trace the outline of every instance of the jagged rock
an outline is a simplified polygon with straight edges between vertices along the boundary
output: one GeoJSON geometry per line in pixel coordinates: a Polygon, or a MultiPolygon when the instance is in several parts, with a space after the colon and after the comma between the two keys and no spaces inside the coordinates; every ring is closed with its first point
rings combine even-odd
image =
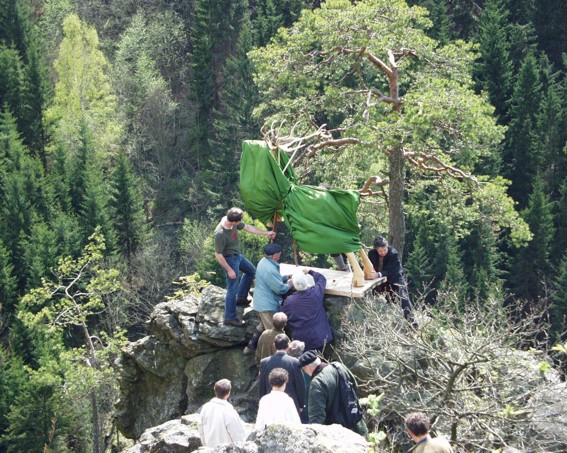
{"type": "Polygon", "coordinates": [[[247,423],[246,428],[249,433],[246,441],[233,444],[224,444],[213,448],[203,447],[199,437],[197,424],[198,420],[198,414],[191,414],[149,429],[144,432],[135,446],[123,451],[122,453],[184,453],[188,452],[209,453],[302,453],[306,452],[319,453],[366,453],[368,446],[366,440],[361,436],[339,425],[326,426],[322,425],[295,425],[281,424],[269,426],[266,430],[257,436],[253,430],[253,425],[247,423]]]}
{"type": "Polygon", "coordinates": [[[172,420],[144,431],[136,445],[128,449],[123,451],[123,453],[183,453],[195,451],[202,446],[197,425],[198,415],[194,414],[180,419],[172,420]]]}
{"type": "Polygon", "coordinates": [[[120,384],[120,399],[115,407],[117,425],[126,438],[138,438],[143,431],[147,428],[181,416],[185,410],[187,397],[185,392],[188,379],[183,371],[187,360],[177,354],[165,344],[153,337],[146,337],[134,343],[131,343],[125,347],[118,362],[122,370],[120,384]]]}
{"type": "Polygon", "coordinates": [[[118,428],[127,438],[138,439],[145,429],[194,411],[212,396],[212,387],[217,380],[226,377],[232,381],[233,387],[234,403],[245,419],[255,417],[257,398],[252,389],[252,397],[248,394],[256,379],[255,357],[242,355],[242,347],[252,335],[258,322],[256,315],[251,309],[238,308],[239,314],[249,321],[246,328],[227,326],[223,324],[225,290],[211,285],[204,290],[200,299],[190,296],[158,304],[151,314],[148,326],[153,335],[142,339],[125,347],[117,364],[121,366],[120,399],[116,406],[118,428]]]}
{"type": "Polygon", "coordinates": [[[232,384],[232,394],[238,397],[231,397],[231,401],[243,418],[252,420],[255,416],[258,397],[257,389],[252,384],[256,381],[257,373],[256,363],[253,355],[249,356],[243,356],[241,348],[218,351],[214,353],[198,356],[188,361],[184,371],[188,379],[186,390],[188,402],[187,407],[187,412],[194,412],[214,395],[212,391],[215,382],[222,376],[228,377],[232,384]],[[250,397],[253,404],[253,413],[250,413],[250,401],[242,399],[245,395],[250,397]]]}
{"type": "Polygon", "coordinates": [[[339,425],[294,425],[279,424],[270,426],[259,435],[256,441],[259,453],[301,453],[305,452],[320,453],[365,453],[369,445],[363,437],[339,425]]]}

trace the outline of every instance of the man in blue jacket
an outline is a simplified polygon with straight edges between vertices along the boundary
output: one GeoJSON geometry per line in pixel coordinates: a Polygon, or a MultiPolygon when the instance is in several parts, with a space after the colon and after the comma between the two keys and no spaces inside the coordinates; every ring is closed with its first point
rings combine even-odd
{"type": "Polygon", "coordinates": [[[257,265],[256,274],[256,280],[253,298],[253,308],[260,319],[260,321],[252,338],[249,343],[244,349],[243,353],[247,355],[252,353],[256,348],[258,340],[264,330],[273,328],[273,317],[274,313],[281,311],[282,296],[290,290],[291,286],[287,282],[289,277],[280,275],[280,266],[279,261],[283,251],[280,245],[272,243],[264,247],[264,256],[257,265]]]}
{"type": "Polygon", "coordinates": [[[326,286],[326,279],[321,273],[310,270],[303,273],[294,274],[292,278],[292,283],[297,291],[293,294],[287,297],[283,306],[283,312],[288,316],[288,321],[287,325],[291,330],[291,335],[293,340],[299,340],[305,342],[305,350],[318,350],[322,352],[326,344],[333,340],[333,335],[331,329],[323,304],[324,295],[326,286]]]}

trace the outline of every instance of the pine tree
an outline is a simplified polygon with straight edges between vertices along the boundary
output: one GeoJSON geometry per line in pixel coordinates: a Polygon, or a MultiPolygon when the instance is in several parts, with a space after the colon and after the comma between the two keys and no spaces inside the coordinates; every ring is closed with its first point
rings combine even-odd
{"type": "Polygon", "coordinates": [[[429,16],[433,23],[433,24],[428,33],[431,37],[437,40],[442,45],[447,44],[451,38],[451,27],[448,2],[445,0],[419,0],[415,1],[408,1],[408,5],[418,5],[426,8],[429,12],[429,16]]]}
{"type": "Polygon", "coordinates": [[[212,206],[219,205],[234,204],[236,198],[233,188],[239,177],[239,160],[241,151],[242,141],[258,137],[260,126],[259,122],[253,115],[253,110],[257,103],[259,96],[258,90],[253,80],[251,63],[247,56],[247,52],[252,48],[252,36],[249,24],[243,28],[239,38],[236,55],[227,60],[224,72],[224,86],[219,95],[221,104],[219,109],[215,111],[214,130],[214,138],[210,141],[213,148],[227,150],[212,161],[210,171],[215,176],[210,179],[216,183],[210,185],[210,189],[216,196],[210,200],[212,206]]]}
{"type": "Polygon", "coordinates": [[[110,198],[108,185],[104,178],[103,171],[98,162],[90,160],[86,164],[84,179],[85,194],[81,203],[79,215],[81,228],[85,239],[90,236],[99,228],[106,245],[106,253],[109,254],[113,253],[116,245],[116,235],[110,217],[109,204],[110,198]]]}
{"type": "Polygon", "coordinates": [[[56,259],[58,255],[58,247],[54,231],[45,223],[36,221],[33,225],[30,231],[29,237],[23,238],[20,246],[24,252],[23,260],[27,274],[26,285],[28,289],[38,287],[41,283],[41,279],[45,277],[53,266],[56,264],[56,259]]]}
{"type": "Polygon", "coordinates": [[[502,7],[502,0],[488,0],[479,19],[479,31],[477,38],[480,48],[480,57],[475,68],[476,78],[481,89],[487,92],[492,105],[496,108],[495,112],[501,123],[507,123],[507,103],[511,94],[512,64],[509,53],[509,44],[506,25],[508,11],[502,7]]]}
{"type": "Polygon", "coordinates": [[[471,233],[461,241],[461,249],[463,253],[463,264],[465,271],[465,275],[469,290],[468,298],[475,299],[481,301],[487,300],[491,296],[495,290],[500,289],[502,285],[502,272],[499,268],[501,261],[496,242],[496,237],[491,225],[485,222],[477,221],[471,228],[471,233]]]}
{"type": "Polygon", "coordinates": [[[10,252],[5,247],[0,240],[0,314],[12,313],[17,300],[17,280],[14,273],[14,267],[12,263],[10,252]]]}
{"type": "Polygon", "coordinates": [[[416,225],[411,230],[418,232],[414,240],[413,239],[411,250],[404,265],[404,269],[406,270],[410,288],[415,297],[425,296],[427,301],[433,302],[435,294],[431,291],[437,282],[433,267],[434,254],[430,245],[431,231],[426,217],[423,214],[420,218],[410,221],[416,225]]]}
{"type": "MultiPolygon", "coordinates": [[[[560,196],[555,206],[554,218],[555,232],[555,236],[552,245],[552,252],[551,254],[553,263],[558,263],[566,250],[567,250],[567,176],[563,182],[562,186],[559,190],[560,196]]],[[[566,146],[566,152],[567,150],[567,144],[566,146]]]]}
{"type": "Polygon", "coordinates": [[[550,311],[551,328],[551,332],[553,336],[565,335],[565,329],[567,325],[567,253],[564,254],[559,266],[557,276],[554,283],[554,288],[552,292],[550,311]]]}
{"type": "Polygon", "coordinates": [[[50,191],[43,177],[43,168],[40,161],[30,156],[18,133],[15,119],[7,109],[0,114],[0,201],[0,238],[6,248],[11,253],[14,267],[18,280],[18,288],[22,289],[25,285],[26,273],[23,258],[24,253],[21,241],[29,235],[35,219],[44,217],[48,214],[50,203],[50,191]]]}
{"type": "MultiPolygon", "coordinates": [[[[43,54],[37,32],[32,20],[33,11],[31,5],[25,0],[7,0],[0,4],[0,43],[3,42],[17,54],[21,61],[21,70],[22,76],[20,80],[21,103],[17,105],[12,104],[11,108],[17,119],[19,129],[22,134],[23,141],[30,149],[43,159],[44,134],[42,118],[46,95],[46,71],[45,64],[42,58],[43,54]]],[[[2,97],[2,90],[0,81],[0,101],[2,97]]],[[[4,73],[1,67],[0,73],[4,73]]]]}
{"type": "Polygon", "coordinates": [[[528,207],[524,211],[522,215],[528,224],[533,235],[533,238],[528,247],[523,248],[519,252],[512,269],[511,281],[513,282],[515,293],[520,298],[528,300],[535,300],[546,295],[553,277],[550,260],[551,247],[554,233],[553,216],[553,205],[545,195],[543,181],[539,173],[535,179],[532,193],[530,194],[528,207]]]}
{"type": "Polygon", "coordinates": [[[530,191],[533,184],[535,172],[538,168],[538,158],[532,154],[531,140],[537,122],[536,116],[540,108],[542,90],[537,62],[534,54],[528,54],[525,59],[518,75],[518,79],[514,87],[514,91],[510,103],[510,113],[511,121],[506,136],[504,147],[504,160],[507,176],[511,180],[510,195],[517,201],[520,208],[526,207],[530,191]]]}
{"type": "Polygon", "coordinates": [[[111,196],[109,204],[113,214],[112,218],[117,237],[117,243],[126,257],[130,258],[136,251],[142,242],[144,234],[144,219],[143,202],[138,181],[134,174],[125,152],[121,152],[118,157],[112,177],[111,186],[111,196]]]}

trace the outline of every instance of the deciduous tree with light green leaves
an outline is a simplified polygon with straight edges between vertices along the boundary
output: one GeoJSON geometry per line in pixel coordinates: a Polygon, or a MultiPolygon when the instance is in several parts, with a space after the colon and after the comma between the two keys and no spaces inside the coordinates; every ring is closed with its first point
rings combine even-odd
{"type": "Polygon", "coordinates": [[[116,97],[112,90],[108,74],[110,65],[99,47],[99,42],[96,30],[86,24],[75,14],[71,14],[65,18],[63,26],[64,34],[54,66],[57,77],[52,105],[45,111],[45,117],[55,145],[59,145],[71,153],[79,147],[79,131],[83,120],[93,139],[93,147],[97,157],[105,159],[110,155],[117,152],[122,129],[116,115],[116,97]]]}
{"type": "Polygon", "coordinates": [[[92,323],[105,312],[105,299],[119,288],[118,271],[111,268],[105,268],[103,257],[105,246],[102,234],[97,228],[79,259],[62,258],[54,272],[56,281],[42,280],[42,286],[32,290],[22,298],[19,314],[20,319],[29,327],[59,331],[64,331],[72,327],[78,328],[83,337],[83,347],[71,350],[64,354],[64,360],[76,364],[66,372],[66,384],[74,389],[76,397],[90,400],[92,415],[93,452],[98,453],[105,451],[103,444],[103,425],[105,413],[110,411],[112,405],[101,395],[111,393],[115,383],[111,366],[113,354],[119,345],[120,333],[112,333],[114,337],[103,331],[98,333],[92,323]],[[101,410],[106,402],[107,410],[101,410]]]}
{"type": "MultiPolygon", "coordinates": [[[[346,0],[329,0],[314,12],[304,11],[300,20],[290,30],[281,30],[268,46],[249,53],[256,67],[256,81],[265,99],[255,112],[269,124],[289,126],[281,135],[289,134],[294,124],[294,135],[307,136],[315,128],[326,125],[325,139],[298,152],[295,162],[308,155],[307,170],[317,182],[333,182],[333,187],[359,189],[372,175],[390,183],[386,200],[388,208],[388,228],[391,242],[402,253],[405,240],[405,217],[404,200],[407,183],[424,184],[422,189],[435,192],[443,189],[452,194],[450,206],[446,208],[448,222],[453,223],[476,217],[486,219],[497,229],[504,227],[511,230],[514,241],[521,243],[530,237],[529,229],[514,210],[512,201],[506,194],[505,181],[475,174],[485,161],[493,159],[496,147],[503,136],[503,128],[496,125],[490,103],[474,92],[471,69],[475,55],[473,45],[457,42],[441,46],[425,34],[431,23],[424,8],[409,6],[402,0],[369,0],[354,3],[346,0]],[[324,146],[347,143],[351,146],[324,146]]],[[[376,208],[369,215],[376,217],[376,208]]]]}

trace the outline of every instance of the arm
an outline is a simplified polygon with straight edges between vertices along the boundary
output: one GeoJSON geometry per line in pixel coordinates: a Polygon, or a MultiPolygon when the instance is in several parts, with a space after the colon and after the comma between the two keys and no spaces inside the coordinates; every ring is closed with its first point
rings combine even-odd
{"type": "Polygon", "coordinates": [[[267,380],[267,376],[265,376],[265,363],[264,359],[260,362],[259,383],[259,394],[260,398],[268,393],[266,382],[267,380]]]}
{"type": "Polygon", "coordinates": [[[402,271],[402,267],[400,261],[398,252],[394,249],[389,249],[388,253],[384,259],[383,269],[380,276],[386,276],[391,283],[396,283],[397,277],[401,275],[402,271]]]}
{"type": "Polygon", "coordinates": [[[297,365],[294,369],[294,380],[296,388],[296,392],[298,400],[300,410],[303,410],[305,403],[305,394],[306,392],[305,387],[305,383],[301,369],[298,362],[297,365]]]}
{"type": "Polygon", "coordinates": [[[315,286],[314,288],[317,292],[318,297],[320,298],[321,302],[323,301],[326,285],[326,278],[321,274],[317,272],[310,270],[309,272],[313,277],[315,282],[315,286]]]}
{"type": "Polygon", "coordinates": [[[245,231],[252,234],[261,235],[269,237],[270,239],[274,239],[276,237],[276,233],[273,231],[269,231],[261,230],[251,225],[247,224],[246,224],[243,229],[245,231]]]}
{"type": "Polygon", "coordinates": [[[271,291],[276,294],[281,295],[286,293],[290,290],[291,286],[285,283],[284,276],[283,278],[275,267],[271,266],[274,269],[270,269],[269,280],[268,278],[266,282],[271,291]]]}
{"type": "Polygon", "coordinates": [[[313,380],[310,386],[309,395],[308,411],[309,413],[309,422],[312,423],[324,424],[326,417],[326,396],[325,389],[323,388],[320,380],[313,380]]]}
{"type": "Polygon", "coordinates": [[[215,257],[219,263],[227,273],[229,277],[229,278],[234,280],[236,278],[236,274],[234,270],[230,267],[222,253],[215,252],[215,257]]]}
{"type": "Polygon", "coordinates": [[[233,409],[233,413],[227,418],[226,423],[226,428],[229,435],[233,442],[242,441],[246,439],[246,432],[243,425],[242,421],[239,415],[235,409],[233,409]]]}

